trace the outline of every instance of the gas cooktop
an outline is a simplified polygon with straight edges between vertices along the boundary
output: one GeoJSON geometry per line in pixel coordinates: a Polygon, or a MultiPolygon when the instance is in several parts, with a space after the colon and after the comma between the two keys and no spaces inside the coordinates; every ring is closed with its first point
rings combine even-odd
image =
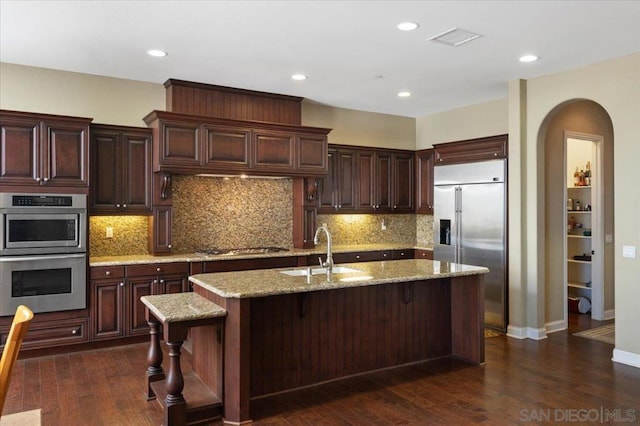
{"type": "Polygon", "coordinates": [[[196,250],[196,254],[205,255],[233,255],[256,254],[282,252],[289,251],[288,249],[277,247],[247,247],[245,248],[231,248],[227,249],[221,248],[214,248],[200,249],[196,250]]]}

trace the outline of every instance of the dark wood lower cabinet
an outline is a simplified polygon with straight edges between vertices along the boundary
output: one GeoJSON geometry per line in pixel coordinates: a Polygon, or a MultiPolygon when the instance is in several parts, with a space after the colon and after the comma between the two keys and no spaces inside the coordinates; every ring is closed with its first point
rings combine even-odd
{"type": "Polygon", "coordinates": [[[113,279],[97,280],[91,283],[91,308],[92,316],[91,320],[92,326],[92,340],[108,339],[120,337],[124,336],[124,301],[125,297],[124,286],[124,280],[117,278],[113,279]]]}
{"type": "Polygon", "coordinates": [[[153,277],[135,277],[127,280],[127,290],[128,296],[126,326],[128,335],[146,335],[149,331],[148,324],[145,318],[145,310],[144,305],[140,302],[140,297],[152,294],[152,285],[153,277]]]}

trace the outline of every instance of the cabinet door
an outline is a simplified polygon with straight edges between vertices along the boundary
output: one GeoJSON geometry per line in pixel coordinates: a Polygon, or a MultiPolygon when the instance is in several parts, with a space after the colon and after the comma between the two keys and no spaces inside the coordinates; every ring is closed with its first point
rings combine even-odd
{"type": "Polygon", "coordinates": [[[150,254],[156,254],[171,253],[172,249],[172,206],[160,206],[153,208],[153,214],[149,221],[149,232],[148,247],[150,254]]]}
{"type": "Polygon", "coordinates": [[[416,207],[416,213],[429,214],[433,214],[433,191],[434,153],[432,149],[418,151],[416,154],[416,159],[415,163],[416,167],[416,177],[415,175],[416,189],[415,201],[416,207]]]}
{"type": "Polygon", "coordinates": [[[413,199],[414,195],[413,182],[414,177],[413,166],[413,155],[409,154],[394,154],[393,159],[394,163],[393,202],[393,212],[413,212],[413,199]]]}
{"type": "Polygon", "coordinates": [[[392,172],[392,155],[388,153],[379,152],[376,153],[375,172],[375,180],[373,184],[376,202],[375,207],[376,212],[391,212],[393,205],[392,192],[393,190],[394,176],[392,172]]]}
{"type": "Polygon", "coordinates": [[[294,137],[293,133],[259,130],[253,131],[253,170],[258,171],[270,172],[285,171],[293,171],[294,167],[294,137]]]}
{"type": "Polygon", "coordinates": [[[0,181],[4,184],[29,185],[38,185],[36,179],[39,175],[40,167],[39,143],[40,139],[40,121],[35,118],[23,118],[11,117],[0,113],[0,181]]]}
{"type": "Polygon", "coordinates": [[[323,135],[313,135],[297,134],[295,142],[296,144],[296,159],[295,168],[296,172],[310,176],[313,175],[324,175],[327,171],[327,137],[323,135]]]}
{"type": "Polygon", "coordinates": [[[335,187],[337,183],[337,156],[338,158],[337,150],[329,148],[327,158],[327,166],[328,168],[327,175],[321,179],[318,179],[318,207],[321,214],[335,213],[337,205],[335,187]]]}
{"type": "Polygon", "coordinates": [[[92,331],[92,338],[95,340],[107,339],[116,337],[120,337],[124,335],[124,306],[123,301],[124,291],[124,283],[122,278],[117,279],[100,280],[92,281],[91,286],[92,290],[91,303],[92,331]]]}
{"type": "Polygon", "coordinates": [[[357,151],[357,158],[358,179],[357,192],[357,210],[365,213],[367,212],[372,213],[376,208],[377,204],[375,187],[376,185],[376,168],[375,155],[373,151],[357,151]]]}
{"type": "Polygon", "coordinates": [[[197,124],[174,121],[161,120],[159,124],[158,147],[157,153],[154,158],[158,158],[158,164],[155,168],[156,172],[160,169],[164,170],[198,168],[202,165],[202,149],[200,137],[200,126],[197,124]]]}
{"type": "Polygon", "coordinates": [[[118,132],[92,129],[91,134],[91,171],[92,175],[91,190],[91,209],[92,213],[103,212],[117,212],[122,199],[122,188],[121,184],[122,180],[123,161],[118,132]]]}
{"type": "Polygon", "coordinates": [[[45,120],[43,124],[42,179],[48,186],[89,186],[89,124],[63,121],[45,120]]]}
{"type": "Polygon", "coordinates": [[[337,154],[337,181],[334,187],[337,195],[337,212],[351,212],[356,210],[356,187],[357,181],[356,170],[356,152],[352,150],[339,150],[337,154]]]}
{"type": "Polygon", "coordinates": [[[439,165],[463,163],[507,158],[507,149],[508,135],[497,135],[483,138],[439,144],[434,146],[435,163],[439,165]]]}
{"type": "Polygon", "coordinates": [[[152,295],[152,284],[155,277],[151,276],[144,276],[142,277],[134,277],[127,280],[128,299],[127,314],[127,335],[135,335],[148,334],[148,324],[145,317],[145,305],[139,300],[143,296],[152,295]]]}
{"type": "Polygon", "coordinates": [[[213,172],[240,171],[245,171],[249,170],[250,165],[250,152],[251,130],[244,128],[237,128],[222,126],[204,125],[203,129],[204,133],[205,147],[205,167],[213,172]]]}
{"type": "Polygon", "coordinates": [[[186,276],[159,276],[159,281],[161,288],[161,294],[169,294],[185,292],[189,291],[187,281],[188,281],[186,276]]]}
{"type": "Polygon", "coordinates": [[[143,131],[141,132],[124,132],[121,138],[122,150],[124,154],[124,160],[123,165],[124,171],[121,175],[122,180],[120,184],[122,188],[121,207],[123,212],[136,213],[147,213],[151,212],[152,185],[151,166],[151,133],[143,131]]]}

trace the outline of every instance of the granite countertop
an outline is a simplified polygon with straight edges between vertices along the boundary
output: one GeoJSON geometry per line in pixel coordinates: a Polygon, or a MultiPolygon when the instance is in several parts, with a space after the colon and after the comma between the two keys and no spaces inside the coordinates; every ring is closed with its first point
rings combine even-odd
{"type": "Polygon", "coordinates": [[[402,260],[341,264],[337,266],[352,268],[358,272],[334,273],[329,281],[325,273],[309,276],[291,276],[283,274],[279,271],[305,271],[307,267],[199,274],[190,276],[189,280],[207,290],[226,298],[249,298],[291,293],[297,293],[400,282],[417,281],[460,276],[484,274],[489,272],[488,268],[422,259],[406,259],[402,260]]]}
{"type": "Polygon", "coordinates": [[[176,322],[221,317],[226,315],[226,311],[221,307],[199,295],[191,292],[179,293],[160,295],[141,296],[142,303],[149,308],[149,309],[157,319],[164,323],[176,322]]]}
{"type": "MultiPolygon", "coordinates": [[[[318,254],[326,254],[326,246],[321,245],[312,249],[291,249],[290,251],[254,254],[232,255],[223,254],[221,255],[203,255],[194,253],[167,255],[169,256],[154,256],[146,254],[140,255],[116,256],[91,256],[89,261],[91,267],[106,266],[120,266],[138,264],[185,262],[191,262],[259,258],[297,256],[302,256],[318,254]]],[[[430,247],[423,247],[392,244],[369,244],[365,245],[336,245],[332,247],[332,253],[339,253],[368,251],[389,250],[416,249],[432,250],[430,247]]]]}

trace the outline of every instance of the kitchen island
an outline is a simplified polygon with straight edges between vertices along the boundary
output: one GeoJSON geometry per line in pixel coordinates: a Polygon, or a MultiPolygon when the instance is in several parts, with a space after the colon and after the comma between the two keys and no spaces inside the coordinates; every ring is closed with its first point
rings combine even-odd
{"type": "Polygon", "coordinates": [[[482,279],[488,268],[426,260],[410,260],[338,264],[330,278],[321,269],[297,268],[201,274],[190,276],[195,292],[224,308],[227,313],[223,334],[210,326],[192,330],[193,370],[223,401],[225,422],[233,424],[250,423],[250,399],[268,395],[380,369],[444,357],[455,357],[477,365],[484,363],[484,291],[482,279]]]}

